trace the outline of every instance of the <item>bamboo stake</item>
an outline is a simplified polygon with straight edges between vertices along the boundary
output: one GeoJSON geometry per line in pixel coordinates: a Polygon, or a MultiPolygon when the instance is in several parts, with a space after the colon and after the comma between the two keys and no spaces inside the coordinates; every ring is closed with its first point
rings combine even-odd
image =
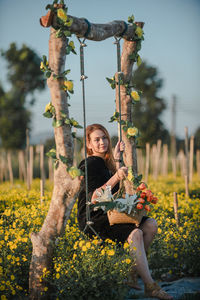
{"type": "Polygon", "coordinates": [[[174,194],[174,214],[177,226],[178,227],[179,226],[179,222],[178,209],[178,202],[177,193],[176,192],[172,193],[174,194]]]}
{"type": "Polygon", "coordinates": [[[159,174],[159,169],[160,163],[159,165],[160,160],[161,146],[161,142],[160,138],[157,142],[156,150],[155,165],[155,176],[156,180],[159,174]]]}
{"type": "Polygon", "coordinates": [[[145,172],[145,181],[147,184],[148,180],[149,170],[150,156],[150,144],[148,143],[146,143],[146,157],[145,172]]]}
{"type": "Polygon", "coordinates": [[[194,150],[194,136],[191,136],[190,141],[190,148],[189,163],[189,182],[192,182],[193,174],[193,166],[194,150]]]}

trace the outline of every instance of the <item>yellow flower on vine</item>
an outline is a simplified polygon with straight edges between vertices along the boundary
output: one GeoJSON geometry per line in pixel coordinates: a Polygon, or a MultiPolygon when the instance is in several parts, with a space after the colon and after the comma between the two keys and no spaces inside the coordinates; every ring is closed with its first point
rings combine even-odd
{"type": "Polygon", "coordinates": [[[136,30],[135,31],[135,32],[139,38],[142,38],[143,35],[143,31],[141,27],[137,26],[136,30]]]}
{"type": "Polygon", "coordinates": [[[140,97],[137,91],[132,91],[131,93],[131,97],[136,101],[140,101],[140,97]]]}
{"type": "Polygon", "coordinates": [[[137,64],[138,68],[142,63],[142,60],[140,56],[141,55],[138,55],[137,60],[137,64]]]}
{"type": "Polygon", "coordinates": [[[137,136],[138,134],[138,129],[135,127],[129,127],[127,131],[127,134],[131,136],[137,136]]]}
{"type": "Polygon", "coordinates": [[[40,69],[43,70],[44,69],[44,65],[43,60],[40,65],[40,69]]]}
{"type": "Polygon", "coordinates": [[[81,175],[81,173],[80,169],[79,169],[76,167],[71,167],[68,172],[69,172],[69,174],[72,178],[72,179],[76,178],[76,177],[81,175]]]}
{"type": "Polygon", "coordinates": [[[73,19],[71,17],[68,22],[65,22],[65,25],[69,27],[72,25],[73,21],[73,19]]]}
{"type": "Polygon", "coordinates": [[[64,22],[68,21],[67,20],[67,16],[65,11],[61,8],[57,10],[57,14],[58,18],[59,18],[64,22]]]}
{"type": "Polygon", "coordinates": [[[66,80],[65,82],[64,80],[64,85],[66,89],[67,90],[71,92],[73,91],[73,82],[71,81],[66,80]]]}
{"type": "Polygon", "coordinates": [[[72,41],[71,42],[70,40],[69,45],[74,51],[75,47],[74,42],[72,41]]]}
{"type": "Polygon", "coordinates": [[[52,103],[50,101],[45,107],[45,112],[50,111],[51,111],[52,105],[52,103]]]}

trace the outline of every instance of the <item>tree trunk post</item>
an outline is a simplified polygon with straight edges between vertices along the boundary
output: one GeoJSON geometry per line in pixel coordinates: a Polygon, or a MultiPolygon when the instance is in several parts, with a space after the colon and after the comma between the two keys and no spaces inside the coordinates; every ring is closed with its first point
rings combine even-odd
{"type": "MultiPolygon", "coordinates": [[[[54,174],[54,185],[52,197],[49,210],[41,229],[38,233],[32,233],[31,238],[33,249],[29,277],[29,283],[30,299],[40,299],[45,296],[40,295],[44,290],[46,283],[40,280],[44,267],[51,272],[52,264],[52,257],[56,239],[64,232],[66,221],[68,219],[74,204],[77,195],[80,188],[80,178],[76,177],[74,180],[66,171],[66,166],[59,160],[59,164],[54,174]]],[[[63,38],[56,38],[56,32],[52,27],[51,30],[49,44],[49,65],[55,74],[60,74],[64,71],[65,61],[65,55],[66,40],[63,38]]],[[[58,160],[60,155],[67,157],[69,161],[69,166],[72,166],[73,156],[73,140],[71,134],[71,127],[68,125],[64,125],[54,129],[56,148],[56,153],[58,160]]],[[[56,112],[56,119],[61,120],[61,111],[64,111],[69,117],[68,106],[68,100],[65,92],[60,88],[63,84],[62,79],[54,79],[52,75],[48,80],[48,85],[50,89],[52,102],[56,112]]],[[[46,299],[49,299],[47,294],[46,299]]]]}

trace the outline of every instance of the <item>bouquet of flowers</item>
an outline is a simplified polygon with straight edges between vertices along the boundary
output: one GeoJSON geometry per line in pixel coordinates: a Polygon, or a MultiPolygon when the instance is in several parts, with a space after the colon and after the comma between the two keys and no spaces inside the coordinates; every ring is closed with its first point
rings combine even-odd
{"type": "Polygon", "coordinates": [[[111,188],[110,186],[106,186],[105,190],[96,191],[98,198],[96,198],[96,204],[94,204],[94,210],[100,208],[107,212],[110,225],[121,223],[134,223],[138,226],[141,221],[142,217],[151,210],[152,205],[156,204],[158,200],[148,188],[147,190],[147,185],[143,182],[141,182],[142,176],[130,176],[131,172],[130,170],[127,179],[133,183],[135,190],[134,194],[130,195],[126,193],[124,194],[123,188],[120,188],[119,192],[115,195],[112,195],[111,188]]]}

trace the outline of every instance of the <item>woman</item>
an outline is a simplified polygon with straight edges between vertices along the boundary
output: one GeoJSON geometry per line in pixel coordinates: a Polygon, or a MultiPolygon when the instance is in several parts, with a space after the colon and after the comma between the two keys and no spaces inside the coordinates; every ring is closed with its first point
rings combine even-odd
{"type": "MultiPolygon", "coordinates": [[[[93,223],[92,225],[93,231],[90,226],[86,226],[86,190],[84,185],[80,192],[78,202],[78,220],[80,228],[83,231],[91,237],[93,236],[95,231],[104,240],[108,238],[114,241],[123,243],[127,240],[130,245],[130,249],[136,246],[136,266],[132,271],[132,281],[131,286],[136,289],[141,289],[138,285],[136,275],[138,273],[144,282],[145,288],[145,292],[148,296],[160,299],[174,299],[160,288],[153,280],[150,273],[147,260],[146,253],[157,231],[157,225],[155,220],[144,216],[138,228],[135,224],[117,224],[110,226],[107,215],[103,210],[99,209],[95,211],[90,208],[90,219],[93,223]]],[[[88,178],[88,196],[94,204],[97,197],[96,190],[105,189],[106,185],[111,186],[112,193],[115,193],[119,187],[119,182],[127,176],[128,172],[127,167],[120,167],[120,151],[124,150],[124,142],[118,142],[115,148],[113,157],[110,137],[106,129],[101,124],[92,124],[87,127],[86,132],[86,147],[88,156],[87,160],[88,178]]],[[[80,164],[79,168],[85,171],[85,159],[80,164]]]]}

